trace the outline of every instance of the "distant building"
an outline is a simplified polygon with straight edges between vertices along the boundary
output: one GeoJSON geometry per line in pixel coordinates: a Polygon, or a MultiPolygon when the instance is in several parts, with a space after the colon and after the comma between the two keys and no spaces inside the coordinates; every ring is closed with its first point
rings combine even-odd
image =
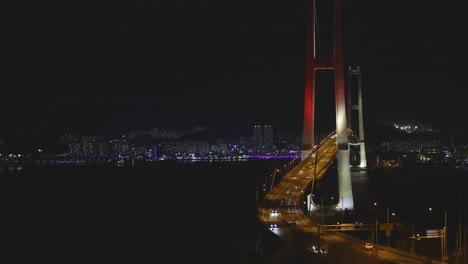
{"type": "Polygon", "coordinates": [[[381,151],[385,153],[390,152],[407,152],[405,153],[412,152],[421,152],[424,148],[433,147],[437,147],[441,145],[440,139],[418,139],[396,140],[396,139],[389,141],[381,141],[380,146],[381,151]]]}
{"type": "Polygon", "coordinates": [[[274,141],[273,128],[269,125],[255,125],[253,131],[253,136],[254,148],[255,152],[260,153],[268,153],[274,151],[274,141]]]}
{"type": "Polygon", "coordinates": [[[250,153],[254,152],[254,140],[253,136],[241,136],[233,146],[237,150],[243,153],[250,153]]]}
{"type": "Polygon", "coordinates": [[[433,130],[432,125],[428,124],[420,124],[416,125],[410,124],[393,124],[393,127],[399,130],[403,131],[407,133],[422,132],[433,132],[433,130]]]}
{"type": "Polygon", "coordinates": [[[386,154],[388,155],[377,156],[377,158],[375,163],[375,167],[382,168],[395,168],[400,167],[402,166],[402,162],[400,157],[398,156],[394,156],[390,155],[386,154]]]}
{"type": "Polygon", "coordinates": [[[178,146],[177,152],[182,153],[189,153],[200,154],[209,153],[210,151],[210,145],[208,141],[196,140],[183,140],[179,142],[178,142],[177,146],[178,146]]]}
{"type": "Polygon", "coordinates": [[[147,135],[154,139],[164,140],[169,139],[176,139],[182,137],[184,134],[181,132],[177,130],[173,129],[166,129],[156,128],[152,128],[147,131],[147,135]]]}
{"type": "Polygon", "coordinates": [[[418,156],[417,161],[421,163],[440,164],[446,163],[451,156],[447,150],[443,148],[439,147],[427,147],[429,148],[424,148],[418,156]]]}
{"type": "Polygon", "coordinates": [[[78,142],[79,138],[78,135],[77,135],[73,133],[62,133],[61,135],[60,133],[60,138],[59,140],[61,144],[68,145],[70,143],[74,143],[78,142]]]}
{"type": "Polygon", "coordinates": [[[139,138],[145,138],[148,134],[146,130],[130,130],[128,133],[128,139],[131,140],[139,138]]]}
{"type": "Polygon", "coordinates": [[[281,153],[300,153],[301,150],[302,138],[299,134],[288,134],[284,135],[278,134],[276,135],[275,136],[275,141],[274,145],[275,145],[276,152],[281,153]]]}

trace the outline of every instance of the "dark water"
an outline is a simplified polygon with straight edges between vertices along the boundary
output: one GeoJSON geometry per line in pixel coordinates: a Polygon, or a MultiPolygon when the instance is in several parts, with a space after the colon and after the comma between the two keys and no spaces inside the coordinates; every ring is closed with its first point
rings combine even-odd
{"type": "MultiPolygon", "coordinates": [[[[3,186],[8,187],[5,196],[6,205],[2,217],[8,221],[4,225],[11,250],[21,258],[26,251],[40,259],[63,261],[77,260],[90,261],[122,260],[136,262],[160,261],[167,257],[164,263],[251,263],[248,252],[255,248],[262,227],[256,219],[257,188],[261,190],[262,185],[271,175],[275,167],[288,161],[266,160],[240,162],[186,163],[167,162],[120,167],[83,167],[1,168],[3,186]]],[[[417,223],[440,225],[442,208],[448,211],[449,223],[453,228],[457,226],[460,196],[466,197],[468,172],[445,168],[433,168],[419,167],[382,171],[353,172],[353,191],[357,210],[365,210],[378,201],[381,218],[385,218],[386,204],[403,219],[415,218],[417,223]],[[427,207],[433,207],[436,220],[428,220],[427,207]]],[[[281,249],[285,244],[268,232],[262,232],[261,240],[266,252],[281,249]]],[[[324,197],[335,195],[336,175],[331,171],[319,185],[324,197]]]]}
{"type": "Polygon", "coordinates": [[[263,160],[244,162],[189,163],[159,163],[148,166],[140,164],[133,167],[52,167],[12,169],[3,168],[1,172],[4,185],[9,187],[8,206],[3,215],[8,215],[8,228],[11,232],[11,246],[20,251],[29,251],[66,261],[76,258],[87,260],[93,255],[104,261],[127,258],[133,262],[161,261],[166,257],[165,263],[185,263],[178,260],[192,259],[191,263],[235,263],[249,250],[255,246],[260,229],[256,216],[256,192],[259,181],[271,173],[278,161],[263,160]]]}

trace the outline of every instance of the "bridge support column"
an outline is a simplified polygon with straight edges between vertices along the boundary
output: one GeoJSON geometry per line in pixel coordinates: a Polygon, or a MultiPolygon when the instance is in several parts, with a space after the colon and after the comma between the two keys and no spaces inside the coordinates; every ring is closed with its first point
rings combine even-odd
{"type": "Polygon", "coordinates": [[[352,189],[351,174],[349,164],[349,150],[338,150],[338,172],[339,198],[339,202],[338,207],[343,210],[345,209],[352,210],[354,209],[354,205],[352,189]]]}
{"type": "Polygon", "coordinates": [[[352,110],[357,110],[358,112],[359,133],[360,157],[360,161],[359,168],[363,169],[367,168],[366,153],[365,147],[364,132],[363,116],[362,99],[362,80],[361,73],[362,71],[359,65],[356,69],[348,68],[348,86],[347,93],[348,91],[347,106],[347,114],[348,128],[352,130],[352,122],[351,114],[352,110]],[[351,78],[353,75],[357,76],[358,94],[358,105],[353,105],[351,96],[352,84],[351,78]]]}
{"type": "Polygon", "coordinates": [[[340,0],[333,0],[332,6],[333,10],[333,46],[334,51],[333,58],[325,57],[317,57],[316,48],[316,41],[315,30],[317,26],[315,4],[315,0],[307,0],[307,32],[306,39],[307,43],[306,62],[306,70],[304,108],[304,115],[302,151],[302,159],[308,158],[305,156],[312,148],[314,144],[314,129],[315,71],[318,70],[334,70],[335,94],[336,116],[336,128],[338,151],[338,163],[339,191],[341,206],[350,210],[354,209],[351,180],[348,133],[347,128],[346,101],[345,101],[344,78],[343,53],[342,46],[342,28],[340,0]]]}
{"type": "Polygon", "coordinates": [[[314,8],[315,4],[314,0],[309,0],[307,3],[307,23],[306,25],[307,29],[306,40],[307,44],[306,57],[304,103],[304,116],[302,142],[302,160],[306,159],[314,145],[314,127],[315,97],[315,70],[316,70],[318,61],[316,57],[315,42],[315,10],[314,8]]]}
{"type": "Polygon", "coordinates": [[[334,59],[335,83],[336,124],[338,155],[338,183],[340,207],[343,209],[353,210],[354,206],[352,190],[350,166],[350,156],[347,126],[346,105],[344,83],[344,70],[343,61],[342,38],[342,30],[341,11],[340,0],[333,0],[334,33],[334,43],[335,55],[334,59]]]}
{"type": "Polygon", "coordinates": [[[359,167],[362,168],[367,168],[366,153],[364,139],[364,130],[363,119],[362,98],[362,88],[361,71],[359,67],[358,66],[359,74],[359,79],[358,86],[359,84],[358,91],[358,104],[359,124],[359,128],[360,148],[360,163],[359,167]]]}

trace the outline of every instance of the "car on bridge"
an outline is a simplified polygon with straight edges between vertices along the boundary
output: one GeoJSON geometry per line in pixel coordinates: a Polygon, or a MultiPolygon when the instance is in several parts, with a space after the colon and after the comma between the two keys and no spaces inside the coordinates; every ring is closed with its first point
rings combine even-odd
{"type": "Polygon", "coordinates": [[[327,254],[328,252],[328,246],[326,245],[322,245],[320,246],[316,244],[314,245],[308,250],[311,251],[316,254],[327,254]]]}

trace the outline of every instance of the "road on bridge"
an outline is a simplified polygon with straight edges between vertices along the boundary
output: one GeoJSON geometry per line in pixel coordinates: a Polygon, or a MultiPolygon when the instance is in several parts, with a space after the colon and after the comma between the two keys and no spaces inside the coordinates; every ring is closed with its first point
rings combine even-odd
{"type": "MultiPolygon", "coordinates": [[[[355,237],[348,235],[340,229],[336,229],[337,232],[326,232],[326,226],[316,223],[302,210],[303,206],[304,191],[313,181],[322,178],[332,163],[337,151],[336,140],[336,134],[332,133],[310,152],[308,156],[282,178],[280,182],[269,191],[265,198],[259,205],[257,212],[259,220],[268,227],[270,231],[274,233],[286,241],[292,241],[298,232],[310,237],[310,254],[322,254],[323,258],[327,258],[334,263],[419,263],[427,263],[428,257],[422,256],[380,245],[375,245],[371,248],[365,248],[366,242],[355,237]],[[319,249],[311,248],[316,245],[319,249]]],[[[433,259],[431,263],[437,263],[433,259]]]]}

